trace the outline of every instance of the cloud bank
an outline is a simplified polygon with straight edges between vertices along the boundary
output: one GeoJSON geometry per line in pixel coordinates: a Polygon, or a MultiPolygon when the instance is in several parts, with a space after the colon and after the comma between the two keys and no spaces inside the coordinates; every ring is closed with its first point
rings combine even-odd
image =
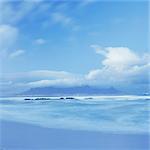
{"type": "MultiPolygon", "coordinates": [[[[148,72],[150,68],[149,57],[150,57],[149,54],[145,54],[141,55],[137,54],[132,50],[126,47],[107,47],[103,49],[99,49],[100,52],[98,54],[102,54],[104,58],[102,62],[101,62],[103,66],[100,69],[92,70],[86,75],[86,79],[92,82],[95,82],[95,84],[109,85],[116,86],[120,88],[128,88],[129,91],[131,87],[132,91],[133,90],[132,88],[136,89],[145,87],[146,86],[147,91],[148,89],[149,76],[148,72]]],[[[97,53],[97,47],[93,47],[96,52],[97,53]]]]}
{"type": "Polygon", "coordinates": [[[149,76],[148,72],[150,68],[149,58],[149,54],[145,54],[141,55],[137,54],[132,50],[126,47],[111,47],[101,48],[102,53],[98,53],[97,52],[97,47],[93,46],[92,47],[96,52],[96,53],[103,56],[103,59],[101,63],[102,65],[103,66],[94,70],[90,70],[88,73],[83,75],[71,73],[70,72],[62,71],[41,70],[26,72],[12,74],[8,74],[2,75],[3,86],[4,85],[6,84],[3,83],[7,83],[5,87],[7,90],[8,86],[8,82],[11,85],[8,87],[13,87],[13,86],[19,89],[23,90],[35,87],[56,86],[66,86],[87,85],[105,87],[114,87],[123,91],[134,93],[135,92],[147,92],[148,90],[149,76]]]}

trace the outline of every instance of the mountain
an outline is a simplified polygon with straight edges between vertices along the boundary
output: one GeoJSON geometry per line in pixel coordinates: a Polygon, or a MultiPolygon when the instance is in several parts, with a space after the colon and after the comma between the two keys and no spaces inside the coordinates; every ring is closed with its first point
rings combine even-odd
{"type": "Polygon", "coordinates": [[[90,86],[84,85],[86,86],[82,86],[66,87],[55,87],[51,86],[49,87],[45,87],[31,88],[31,89],[20,94],[20,95],[29,96],[56,96],[73,95],[113,95],[118,94],[121,92],[116,89],[112,87],[106,88],[102,88],[90,86]]]}

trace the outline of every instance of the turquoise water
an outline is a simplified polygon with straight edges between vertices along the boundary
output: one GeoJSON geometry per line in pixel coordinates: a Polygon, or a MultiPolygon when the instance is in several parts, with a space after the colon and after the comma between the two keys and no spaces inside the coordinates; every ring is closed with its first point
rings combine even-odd
{"type": "Polygon", "coordinates": [[[29,123],[34,124],[45,127],[56,128],[70,129],[77,130],[83,130],[108,132],[139,133],[145,133],[149,132],[150,122],[149,118],[150,110],[150,101],[149,97],[129,96],[103,96],[99,97],[95,97],[92,99],[85,99],[85,97],[77,97],[76,99],[68,100],[59,100],[59,98],[51,98],[51,100],[33,100],[25,101],[24,97],[10,98],[0,98],[0,119],[14,121],[29,123]]]}

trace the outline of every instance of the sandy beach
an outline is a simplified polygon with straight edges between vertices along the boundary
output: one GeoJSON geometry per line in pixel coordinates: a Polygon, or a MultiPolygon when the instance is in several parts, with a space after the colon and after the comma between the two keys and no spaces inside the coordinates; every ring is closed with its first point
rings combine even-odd
{"type": "Polygon", "coordinates": [[[4,121],[1,121],[0,134],[1,135],[0,139],[0,148],[4,150],[6,149],[9,150],[32,150],[36,149],[43,150],[101,150],[99,149],[106,150],[148,150],[149,148],[149,135],[143,134],[114,134],[97,132],[85,131],[79,131],[63,129],[59,129],[45,128],[28,124],[15,122],[6,121],[2,120],[4,121]]]}

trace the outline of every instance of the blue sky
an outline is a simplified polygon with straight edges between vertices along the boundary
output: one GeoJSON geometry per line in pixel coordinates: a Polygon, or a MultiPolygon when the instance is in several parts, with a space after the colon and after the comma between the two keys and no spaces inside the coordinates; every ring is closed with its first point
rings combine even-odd
{"type": "Polygon", "coordinates": [[[135,91],[140,91],[142,88],[147,89],[148,81],[148,76],[147,72],[148,64],[148,1],[132,1],[128,2],[110,1],[105,2],[92,0],[72,1],[42,1],[16,1],[0,2],[1,13],[0,18],[0,55],[2,62],[2,79],[1,84],[7,87],[10,83],[12,87],[27,88],[30,85],[38,86],[43,85],[68,84],[74,85],[74,83],[83,84],[89,84],[101,86],[113,86],[127,90],[133,89],[133,87],[140,87],[135,91]],[[106,80],[103,76],[111,75],[112,74],[108,83],[102,83],[102,80],[106,80]],[[67,77],[62,75],[62,71],[67,73],[67,77]],[[119,81],[116,82],[116,77],[119,77],[119,81]],[[60,77],[56,77],[59,73],[60,77]],[[32,78],[29,81],[29,76],[32,78]],[[128,80],[128,85],[125,81],[128,80]],[[12,76],[16,76],[13,79],[12,76]]]}

